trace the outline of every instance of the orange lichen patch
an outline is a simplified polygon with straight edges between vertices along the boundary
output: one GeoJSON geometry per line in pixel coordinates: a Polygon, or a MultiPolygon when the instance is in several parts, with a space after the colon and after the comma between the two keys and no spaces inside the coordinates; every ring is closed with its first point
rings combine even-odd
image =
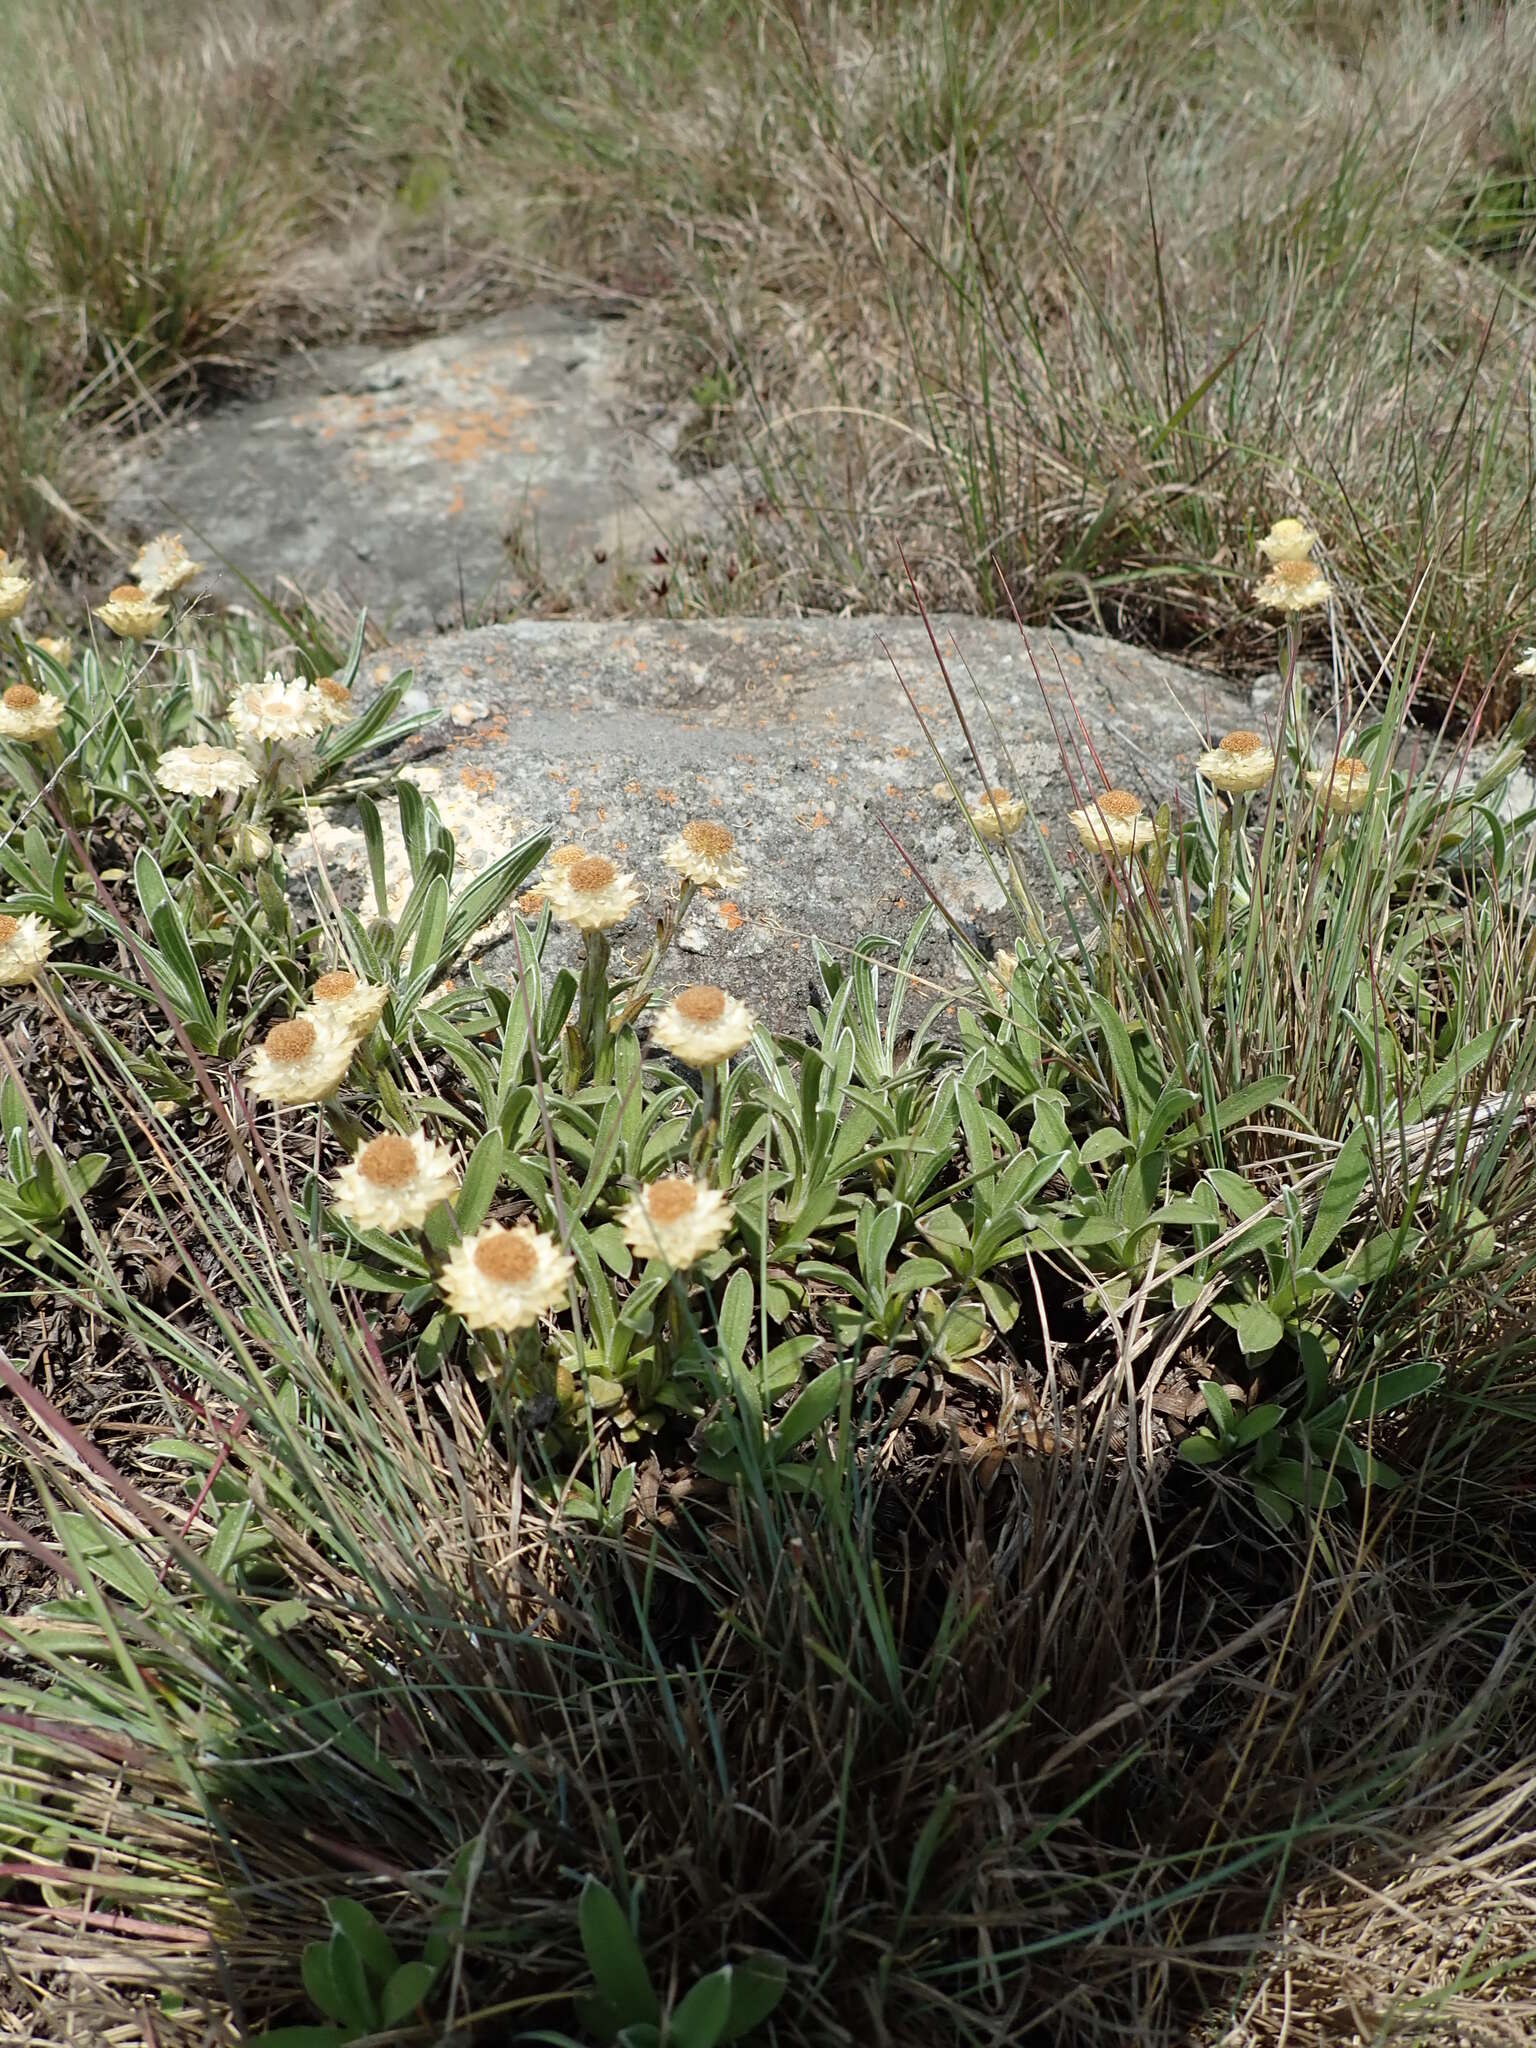
{"type": "Polygon", "coordinates": [[[673,999],[676,1010],[690,1021],[702,1024],[716,1022],[723,1016],[726,1003],[725,991],[714,985],[691,985],[679,991],[673,999]]]}
{"type": "Polygon", "coordinates": [[[386,1134],[375,1139],[363,1148],[357,1159],[357,1168],[362,1177],[376,1187],[397,1189],[406,1185],[413,1177],[417,1164],[415,1150],[407,1138],[394,1134],[386,1134]]]}
{"type": "Polygon", "coordinates": [[[725,900],[716,905],[717,915],[721,923],[728,931],[735,932],[743,926],[744,919],[737,904],[731,900],[725,900]]]}
{"type": "Polygon", "coordinates": [[[1261,736],[1251,731],[1241,729],[1226,734],[1219,743],[1221,751],[1245,758],[1263,750],[1265,745],[1261,736]]]}
{"type": "Polygon", "coordinates": [[[1131,819],[1140,815],[1143,807],[1139,799],[1131,793],[1120,789],[1108,789],[1088,798],[1086,808],[1099,810],[1107,817],[1131,819]]]}
{"type": "Polygon", "coordinates": [[[538,1269],[537,1251],[526,1232],[521,1230],[503,1230],[486,1236],[476,1245],[473,1256],[475,1266],[482,1275],[495,1282],[514,1285],[525,1285],[533,1279],[538,1269]]]}
{"type": "Polygon", "coordinates": [[[827,828],[831,821],[822,809],[818,808],[810,818],[806,818],[797,814],[797,821],[803,824],[807,829],[812,831],[827,828]]]}
{"type": "Polygon", "coordinates": [[[331,1001],[343,999],[353,993],[358,986],[357,976],[349,970],[332,970],[320,976],[314,984],[313,995],[321,1001],[331,1001]]]}
{"type": "Polygon", "coordinates": [[[480,795],[487,794],[496,788],[496,776],[490,769],[470,767],[466,766],[460,770],[458,778],[461,786],[471,794],[480,795]]]}
{"type": "Polygon", "coordinates": [[[579,790],[572,790],[568,802],[568,815],[578,814],[581,806],[581,799],[579,790]]]}
{"type": "Polygon", "coordinates": [[[567,878],[570,888],[581,894],[596,894],[608,888],[616,879],[617,871],[613,863],[602,856],[584,856],[570,865],[567,871],[567,878]]]}
{"type": "Polygon", "coordinates": [[[39,691],[24,683],[10,685],[3,693],[3,701],[5,708],[17,711],[29,710],[37,706],[41,700],[39,691]]]}
{"type": "Polygon", "coordinates": [[[693,1181],[685,1177],[672,1177],[655,1182],[646,1190],[645,1205],[649,1214],[659,1224],[664,1226],[677,1222],[696,1207],[699,1193],[693,1181]]]}
{"type": "Polygon", "coordinates": [[[264,1042],[265,1051],[272,1060],[285,1063],[301,1061],[309,1056],[318,1041],[315,1026],[305,1018],[296,1018],[275,1024],[267,1033],[264,1042]]]}
{"type": "Polygon", "coordinates": [[[678,797],[675,791],[658,787],[654,790],[655,799],[668,807],[677,807],[678,797]]]}
{"type": "Polygon", "coordinates": [[[735,845],[734,837],[728,829],[712,821],[694,820],[684,825],[680,836],[691,852],[712,859],[719,859],[730,853],[735,845]]]}
{"type": "Polygon", "coordinates": [[[894,758],[905,760],[913,758],[913,749],[905,745],[900,745],[891,750],[894,758]]]}

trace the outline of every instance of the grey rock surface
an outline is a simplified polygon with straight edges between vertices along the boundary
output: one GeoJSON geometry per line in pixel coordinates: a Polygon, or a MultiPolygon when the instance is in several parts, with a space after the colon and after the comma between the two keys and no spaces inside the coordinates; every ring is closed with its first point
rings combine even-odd
{"type": "MultiPolygon", "coordinates": [[[[312,598],[333,594],[350,610],[364,604],[389,631],[456,626],[495,614],[518,584],[537,578],[581,598],[626,569],[647,570],[655,547],[671,550],[710,525],[730,479],[719,471],[705,485],[681,472],[674,455],[681,423],[675,416],[640,417],[624,373],[622,325],[548,307],[530,307],[390,352],[343,346],[289,359],[267,398],[231,403],[171,425],[128,457],[109,508],[108,524],[132,542],[164,529],[181,530],[192,553],[223,560],[258,581],[286,579],[312,598]]],[[[235,578],[219,573],[206,584],[215,596],[240,597],[235,578]]]]}
{"type": "MultiPolygon", "coordinates": [[[[644,624],[523,622],[396,647],[368,667],[375,682],[412,667],[415,701],[447,714],[412,743],[403,770],[434,798],[472,872],[534,826],[608,856],[640,879],[648,895],[617,939],[632,963],[644,953],[652,915],[673,883],[659,851],[690,817],[717,820],[735,833],[751,873],[731,897],[700,898],[663,982],[715,979],[750,999],[777,1029],[800,1029],[813,970],[813,937],[838,950],[872,929],[903,935],[932,889],[960,920],[995,938],[1010,928],[996,866],[977,845],[947,789],[923,723],[967,796],[982,786],[921,621],[862,617],[850,620],[644,624]]],[[[1043,871],[1036,825],[1064,869],[1084,860],[1064,813],[1104,778],[1143,795],[1149,806],[1191,787],[1193,758],[1207,738],[1248,720],[1245,698],[1132,647],[1060,631],[1022,637],[1012,624],[955,617],[934,624],[990,785],[1006,784],[1032,805],[1016,844],[1043,871]]],[[[363,868],[358,836],[335,823],[317,826],[319,852],[337,879],[363,868]]],[[[945,927],[936,923],[922,964],[938,992],[953,985],[957,966],[945,927]]]]}

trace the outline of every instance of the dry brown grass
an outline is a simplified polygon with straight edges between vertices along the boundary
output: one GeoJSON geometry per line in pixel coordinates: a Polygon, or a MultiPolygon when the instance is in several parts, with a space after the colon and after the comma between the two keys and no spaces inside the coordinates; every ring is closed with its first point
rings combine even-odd
{"type": "MultiPolygon", "coordinates": [[[[744,529],[733,587],[684,583],[673,601],[695,609],[903,605],[899,544],[932,603],[990,608],[1003,602],[994,556],[1032,619],[1058,614],[1229,662],[1270,658],[1244,595],[1253,539],[1277,508],[1302,508],[1325,535],[1368,651],[1412,609],[1433,680],[1507,702],[1510,648],[1531,630],[1536,439],[1528,374],[1536,299],[1536,15],[1481,0],[1456,8],[1126,0],[1088,7],[809,8],[503,5],[471,0],[428,11],[387,0],[154,14],[98,0],[33,35],[46,90],[6,149],[12,350],[38,359],[28,408],[37,464],[55,463],[59,414],[111,410],[288,335],[388,334],[465,317],[520,292],[586,293],[637,312],[636,374],[696,399],[698,459],[745,461],[780,516],[744,529]],[[185,141],[193,203],[139,224],[114,165],[141,131],[167,182],[185,141]],[[112,223],[165,251],[153,309],[123,305],[112,223]],[[59,139],[93,124],[109,141],[58,175],[59,139]],[[66,261],[90,220],[89,261],[66,261]]],[[[11,527],[39,529],[39,501],[12,486],[11,527]]]]}

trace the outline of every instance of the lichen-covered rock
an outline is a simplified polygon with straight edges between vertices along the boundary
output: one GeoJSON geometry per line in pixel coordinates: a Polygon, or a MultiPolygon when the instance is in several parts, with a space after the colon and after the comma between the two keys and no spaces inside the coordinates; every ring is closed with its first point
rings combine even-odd
{"type": "MultiPolygon", "coordinates": [[[[416,698],[447,714],[411,745],[402,767],[433,797],[458,837],[465,870],[476,869],[534,826],[608,856],[640,878],[648,893],[618,936],[620,956],[641,957],[654,913],[677,884],[660,855],[688,819],[714,820],[732,831],[748,872],[738,887],[700,896],[682,931],[676,979],[720,981],[748,999],[778,1028],[799,1029],[813,974],[812,939],[839,950],[872,929],[902,935],[933,891],[959,921],[999,937],[1008,931],[995,849],[980,847],[946,786],[944,762],[965,795],[1004,786],[1030,806],[1015,843],[1037,873],[1044,867],[1037,826],[1059,865],[1079,871],[1085,859],[1064,816],[1102,778],[1143,795],[1149,809],[1192,788],[1192,762],[1208,738],[1253,716],[1239,695],[1133,648],[1061,631],[1029,636],[1002,622],[941,618],[935,625],[982,766],[978,772],[920,620],[865,619],[800,622],[749,621],[693,625],[526,622],[401,646],[372,664],[377,679],[413,667],[416,698]]],[[[936,923],[921,964],[936,996],[953,984],[956,969],[945,925],[936,923]]],[[[360,839],[335,826],[322,844],[329,865],[363,871],[360,839]]]]}

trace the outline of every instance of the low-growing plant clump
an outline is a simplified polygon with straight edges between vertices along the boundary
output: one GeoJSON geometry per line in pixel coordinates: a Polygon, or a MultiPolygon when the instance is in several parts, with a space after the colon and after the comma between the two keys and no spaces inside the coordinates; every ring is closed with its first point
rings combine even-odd
{"type": "Polygon", "coordinates": [[[1266,535],[1256,601],[1281,623],[1272,727],[1213,735],[1177,804],[1105,787],[1087,734],[1053,835],[1017,799],[1002,740],[959,796],[1011,910],[1010,944],[986,957],[956,923],[949,985],[917,972],[940,900],[909,931],[818,954],[819,996],[797,1029],[771,1031],[733,989],[686,980],[672,942],[699,891],[753,887],[729,820],[698,817],[632,864],[537,830],[467,881],[443,823],[386,752],[431,715],[399,716],[407,676],[364,699],[359,650],[285,674],[248,639],[215,666],[180,611],[194,566],[168,536],[146,548],[80,650],[26,636],[27,576],[10,572],[0,917],[5,1608],[0,1684],[0,1997],[24,2027],[312,2046],[383,2037],[645,2043],[1084,2040],[1283,2039],[1278,1984],[1321,2025],[1369,2006],[1379,2041],[1536,2006],[1512,1786],[1532,1731],[1529,1597],[1536,818],[1521,780],[1522,722],[1482,753],[1413,731],[1414,667],[1389,660],[1369,693],[1308,703],[1298,660],[1303,619],[1332,601],[1314,534],[1283,520],[1266,535]],[[1471,1952],[1335,1963],[1352,1899],[1401,1897],[1441,1838],[1439,1911],[1479,1919],[1471,1952]],[[319,806],[352,805],[368,852],[363,903],[296,858],[319,806]],[[409,881],[391,891],[386,844],[398,831],[409,881]]]}

